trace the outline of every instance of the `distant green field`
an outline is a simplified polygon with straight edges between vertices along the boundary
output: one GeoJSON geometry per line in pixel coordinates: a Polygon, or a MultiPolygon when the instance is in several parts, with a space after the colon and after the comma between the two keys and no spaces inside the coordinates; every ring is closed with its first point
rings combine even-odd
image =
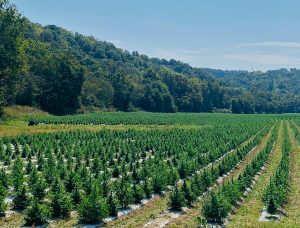
{"type": "Polygon", "coordinates": [[[160,113],[138,112],[100,112],[92,114],[84,114],[64,116],[53,116],[49,115],[39,116],[33,116],[26,118],[29,120],[34,120],[40,123],[53,124],[91,124],[98,125],[102,124],[111,125],[117,125],[121,124],[126,125],[172,125],[176,124],[181,125],[202,125],[229,124],[233,122],[248,122],[253,120],[260,121],[272,120],[277,119],[281,119],[300,118],[300,115],[291,114],[275,115],[246,115],[224,114],[198,113],[160,113]]]}

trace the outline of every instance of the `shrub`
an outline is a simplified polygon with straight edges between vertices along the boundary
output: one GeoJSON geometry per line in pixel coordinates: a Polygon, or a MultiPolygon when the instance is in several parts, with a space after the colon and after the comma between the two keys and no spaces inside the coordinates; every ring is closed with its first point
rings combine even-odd
{"type": "Polygon", "coordinates": [[[108,199],[109,213],[110,216],[117,216],[118,212],[117,205],[117,203],[113,196],[113,193],[111,192],[108,199]]]}
{"type": "Polygon", "coordinates": [[[36,200],[35,200],[31,202],[29,207],[26,209],[25,214],[25,220],[27,225],[42,225],[46,223],[47,223],[47,219],[51,213],[49,208],[45,205],[40,203],[36,200]]]}
{"type": "Polygon", "coordinates": [[[179,211],[186,203],[184,195],[182,191],[175,184],[175,187],[171,194],[170,193],[169,203],[169,207],[173,210],[179,211]]]}
{"type": "Polygon", "coordinates": [[[1,196],[0,197],[0,217],[5,217],[5,212],[7,208],[7,206],[4,200],[5,200],[5,197],[1,196]]]}
{"type": "Polygon", "coordinates": [[[1,182],[0,185],[0,217],[4,217],[5,215],[5,213],[7,206],[5,202],[5,199],[7,191],[4,187],[4,186],[1,185],[1,182]]]}
{"type": "Polygon", "coordinates": [[[83,223],[89,224],[93,224],[101,222],[102,219],[108,215],[108,208],[106,204],[103,200],[99,198],[97,190],[96,192],[94,189],[90,196],[87,197],[83,199],[79,206],[79,220],[83,223]]]}
{"type": "Polygon", "coordinates": [[[218,223],[222,222],[224,218],[226,218],[227,215],[230,209],[230,205],[226,200],[221,194],[218,194],[212,193],[209,200],[205,202],[204,206],[203,207],[203,214],[205,217],[207,221],[214,222],[218,222],[218,223]]]}
{"type": "Polygon", "coordinates": [[[61,185],[57,191],[53,193],[51,205],[53,212],[53,216],[57,217],[61,216],[62,217],[69,217],[72,207],[72,202],[71,198],[67,192],[65,190],[62,185],[61,185]]]}
{"type": "Polygon", "coordinates": [[[144,192],[141,186],[140,185],[136,185],[135,182],[133,188],[133,193],[134,203],[140,203],[144,197],[144,192]]]}
{"type": "Polygon", "coordinates": [[[28,206],[29,202],[28,196],[27,195],[27,191],[25,186],[24,184],[20,190],[19,189],[15,196],[13,200],[13,208],[17,210],[23,210],[28,206]]]}

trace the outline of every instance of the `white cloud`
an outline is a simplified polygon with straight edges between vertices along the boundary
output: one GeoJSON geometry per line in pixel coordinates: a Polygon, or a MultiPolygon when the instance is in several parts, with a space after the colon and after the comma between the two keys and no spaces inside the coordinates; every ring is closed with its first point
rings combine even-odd
{"type": "Polygon", "coordinates": [[[237,54],[225,54],[223,57],[226,59],[230,59],[235,61],[260,64],[266,65],[270,65],[274,66],[275,65],[282,66],[287,65],[285,66],[290,67],[294,65],[299,65],[300,61],[300,58],[293,57],[289,56],[272,54],[267,54],[261,53],[263,54],[247,53],[241,53],[237,54]]]}
{"type": "Polygon", "coordinates": [[[232,69],[265,70],[283,68],[300,68],[300,43],[294,42],[262,42],[258,43],[253,43],[235,44],[228,46],[221,47],[201,48],[189,49],[191,48],[182,48],[166,49],[162,48],[151,51],[150,56],[155,57],[180,60],[196,67],[205,67],[227,69],[232,69]]]}
{"type": "Polygon", "coordinates": [[[300,42],[259,42],[255,43],[246,43],[236,44],[237,47],[275,47],[292,48],[300,48],[300,42]]]}

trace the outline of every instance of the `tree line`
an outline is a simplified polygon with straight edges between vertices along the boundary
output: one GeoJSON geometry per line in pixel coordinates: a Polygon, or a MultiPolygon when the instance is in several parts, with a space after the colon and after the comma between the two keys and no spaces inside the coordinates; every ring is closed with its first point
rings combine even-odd
{"type": "MultiPolygon", "coordinates": [[[[184,63],[172,59],[168,61],[163,59],[151,58],[137,52],[129,52],[116,47],[111,43],[100,41],[92,37],[70,32],[62,28],[53,25],[43,26],[31,22],[20,14],[14,5],[7,0],[0,0],[0,24],[1,30],[0,59],[0,106],[17,104],[37,107],[54,114],[60,115],[99,110],[113,110],[130,111],[143,110],[153,112],[223,112],[246,113],[266,113],[299,112],[299,99],[289,96],[285,96],[287,102],[283,103],[278,93],[272,96],[255,91],[246,90],[242,88],[233,88],[233,83],[226,85],[217,77],[215,72],[207,69],[194,68],[184,63]]],[[[279,74],[287,80],[284,74],[279,74]]]]}
{"type": "Polygon", "coordinates": [[[291,68],[293,69],[286,69],[270,70],[265,72],[257,71],[252,72],[244,71],[226,71],[206,69],[213,77],[219,80],[226,85],[242,88],[245,92],[245,96],[236,97],[235,106],[236,111],[242,110],[246,108],[248,112],[253,109],[258,112],[264,112],[267,108],[267,112],[299,112],[300,102],[300,87],[299,89],[300,81],[300,71],[297,69],[291,68]],[[246,101],[246,107],[245,108],[245,100],[246,101]]]}

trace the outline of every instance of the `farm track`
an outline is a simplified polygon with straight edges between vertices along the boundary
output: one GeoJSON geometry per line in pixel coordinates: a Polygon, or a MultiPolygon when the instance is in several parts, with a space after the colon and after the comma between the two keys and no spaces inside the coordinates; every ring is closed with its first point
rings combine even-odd
{"type": "MultiPolygon", "coordinates": [[[[157,227],[165,225],[169,222],[171,218],[175,218],[179,216],[177,213],[169,212],[168,209],[168,202],[170,191],[164,195],[160,197],[158,196],[154,198],[144,206],[136,210],[125,216],[121,217],[114,221],[106,224],[106,227],[140,227],[144,226],[149,227],[157,227]],[[157,220],[159,224],[156,223],[156,218],[157,220]],[[166,218],[163,218],[165,214],[166,218]]],[[[237,150],[236,149],[241,147],[246,144],[258,134],[255,134],[247,140],[241,144],[235,149],[229,152],[227,152],[225,157],[230,154],[237,150]]],[[[255,152],[253,151],[259,150],[260,146],[258,146],[248,155],[246,157],[255,152]]],[[[221,159],[214,163],[214,165],[217,165],[223,160],[221,159]]],[[[200,172],[210,167],[210,165],[201,169],[200,172]]],[[[269,137],[271,132],[264,137],[269,137]]]]}
{"type": "MultiPolygon", "coordinates": [[[[299,221],[300,215],[300,146],[297,141],[290,127],[289,126],[288,132],[289,130],[289,134],[291,141],[292,148],[291,159],[291,182],[290,191],[288,199],[288,204],[286,205],[285,212],[288,215],[282,221],[280,225],[276,225],[276,227],[300,227],[300,219],[299,221]]],[[[299,130],[297,131],[300,132],[300,131],[299,127],[295,127],[299,130]]],[[[292,124],[294,123],[289,123],[292,124]]]]}
{"type": "Polygon", "coordinates": [[[261,215],[262,210],[264,206],[261,199],[263,193],[268,186],[270,179],[275,172],[280,162],[282,155],[282,151],[281,151],[283,140],[283,122],[282,120],[279,128],[277,140],[274,148],[268,160],[264,170],[257,181],[252,190],[245,199],[241,207],[237,210],[236,214],[232,215],[227,227],[265,227],[270,225],[272,227],[271,223],[267,224],[260,223],[258,220],[261,215]]]}
{"type": "MultiPolygon", "coordinates": [[[[197,227],[197,217],[199,217],[200,212],[202,208],[202,204],[204,199],[204,197],[194,204],[194,207],[189,209],[183,214],[177,218],[171,218],[169,222],[166,227],[197,227]]],[[[221,184],[225,182],[230,181],[233,177],[233,179],[237,179],[239,176],[245,169],[253,160],[266,145],[271,137],[272,131],[274,127],[272,127],[268,134],[265,136],[263,138],[259,144],[252,152],[248,154],[245,158],[228,176],[223,179],[221,184]]]]}

